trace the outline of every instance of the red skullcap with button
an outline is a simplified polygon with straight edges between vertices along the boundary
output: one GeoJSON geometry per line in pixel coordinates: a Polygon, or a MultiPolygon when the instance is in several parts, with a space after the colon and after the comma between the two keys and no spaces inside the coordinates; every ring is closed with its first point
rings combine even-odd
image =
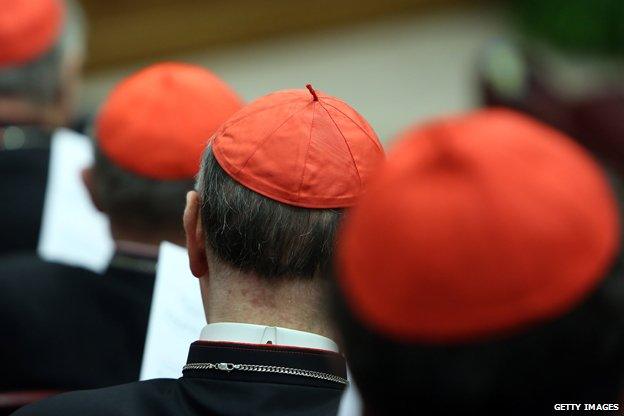
{"type": "Polygon", "coordinates": [[[64,4],[59,0],[0,0],[0,67],[8,67],[17,66],[34,60],[50,49],[58,39],[62,31],[64,16],[64,4]]]}
{"type": "Polygon", "coordinates": [[[296,89],[279,91],[260,98],[244,108],[232,117],[220,128],[212,142],[213,153],[220,166],[234,179],[246,187],[271,199],[290,205],[309,208],[338,208],[351,206],[360,195],[370,179],[375,168],[384,158],[383,149],[373,129],[355,110],[340,99],[315,91],[308,85],[308,89],[296,89]]]}
{"type": "Polygon", "coordinates": [[[349,308],[358,320],[374,331],[404,342],[451,343],[487,338],[566,314],[585,298],[607,274],[614,262],[619,246],[619,222],[616,204],[605,175],[586,151],[559,132],[524,116],[506,110],[486,110],[459,117],[446,119],[409,131],[402,142],[390,153],[387,163],[347,219],[339,238],[338,253],[339,283],[349,308]]]}
{"type": "Polygon", "coordinates": [[[198,66],[176,63],[164,63],[151,66],[127,78],[114,89],[101,109],[95,123],[95,133],[100,150],[118,166],[138,175],[159,180],[176,180],[193,178],[198,172],[202,152],[215,130],[230,116],[242,107],[242,102],[230,87],[211,72],[198,66]]]}

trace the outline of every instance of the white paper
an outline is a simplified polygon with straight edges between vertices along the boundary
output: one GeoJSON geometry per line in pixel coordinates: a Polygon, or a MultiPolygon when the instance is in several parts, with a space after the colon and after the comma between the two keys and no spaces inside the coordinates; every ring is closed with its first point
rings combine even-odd
{"type": "Polygon", "coordinates": [[[52,137],[50,162],[38,251],[39,256],[47,260],[82,267],[101,273],[107,266],[114,251],[114,244],[110,235],[108,218],[94,208],[81,177],[81,171],[93,163],[93,151],[91,143],[87,137],[66,129],[59,129],[52,137]]]}
{"type": "Polygon", "coordinates": [[[350,383],[343,394],[338,412],[338,416],[360,416],[362,413],[361,397],[357,388],[351,376],[351,374],[348,370],[348,378],[350,381],[350,383]]]}
{"type": "Polygon", "coordinates": [[[187,253],[185,248],[164,241],[160,246],[159,257],[147,333],[140,378],[142,380],[157,378],[179,378],[182,374],[182,367],[186,362],[190,344],[198,339],[202,328],[206,323],[200,292],[198,280],[190,272],[187,253]]]}

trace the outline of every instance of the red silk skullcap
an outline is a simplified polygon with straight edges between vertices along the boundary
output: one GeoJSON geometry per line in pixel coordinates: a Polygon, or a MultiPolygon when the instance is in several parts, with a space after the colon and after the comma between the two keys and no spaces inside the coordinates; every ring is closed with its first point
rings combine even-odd
{"type": "Polygon", "coordinates": [[[619,244],[619,222],[615,199],[603,172],[584,150],[562,134],[525,116],[507,110],[484,110],[463,116],[445,119],[407,132],[361,200],[348,217],[338,240],[339,282],[348,307],[359,321],[374,331],[404,342],[431,343],[452,343],[491,338],[566,314],[587,296],[608,273],[617,253],[619,244]]]}
{"type": "Polygon", "coordinates": [[[0,0],[0,67],[8,67],[20,65],[35,59],[51,48],[59,37],[62,31],[64,16],[64,4],[59,0],[0,0]]]}
{"type": "Polygon", "coordinates": [[[283,90],[264,96],[244,108],[232,117],[220,128],[212,142],[213,153],[220,166],[234,179],[246,187],[271,199],[290,205],[309,208],[338,208],[352,206],[371,178],[373,170],[384,157],[383,149],[373,129],[354,109],[341,100],[315,91],[309,85],[307,89],[283,90]]]}
{"type": "Polygon", "coordinates": [[[101,109],[95,122],[95,133],[101,151],[118,166],[138,175],[159,180],[173,180],[193,178],[198,172],[202,152],[210,138],[221,124],[242,106],[242,102],[231,88],[211,72],[198,66],[178,63],[164,63],[151,66],[125,79],[114,89],[101,109]]]}

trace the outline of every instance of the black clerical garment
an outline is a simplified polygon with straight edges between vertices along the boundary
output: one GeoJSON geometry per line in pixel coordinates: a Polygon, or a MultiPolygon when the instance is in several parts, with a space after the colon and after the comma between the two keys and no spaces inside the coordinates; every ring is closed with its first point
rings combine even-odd
{"type": "Polygon", "coordinates": [[[36,249],[38,240],[45,194],[50,153],[50,133],[34,127],[0,126],[0,255],[16,251],[32,251],[36,249]]]}
{"type": "Polygon", "coordinates": [[[91,390],[62,394],[20,409],[15,416],[66,416],[73,415],[96,416],[186,416],[247,415],[270,416],[336,415],[346,380],[346,366],[341,354],[321,350],[265,345],[198,341],[191,345],[187,363],[180,379],[157,379],[95,390],[91,390]]]}
{"type": "Polygon", "coordinates": [[[51,390],[64,391],[107,386],[138,380],[153,288],[156,259],[116,253],[103,276],[84,269],[46,262],[30,255],[22,255],[0,259],[0,391],[51,390]]]}

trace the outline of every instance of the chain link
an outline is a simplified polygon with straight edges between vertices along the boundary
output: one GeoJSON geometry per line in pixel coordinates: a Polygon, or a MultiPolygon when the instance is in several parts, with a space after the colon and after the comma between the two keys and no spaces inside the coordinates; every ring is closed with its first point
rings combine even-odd
{"type": "Polygon", "coordinates": [[[287,367],[250,364],[216,363],[190,363],[183,366],[183,371],[192,370],[217,370],[230,372],[234,370],[252,372],[259,372],[280,374],[293,375],[325,380],[347,385],[348,381],[344,378],[332,374],[308,370],[287,367]]]}

